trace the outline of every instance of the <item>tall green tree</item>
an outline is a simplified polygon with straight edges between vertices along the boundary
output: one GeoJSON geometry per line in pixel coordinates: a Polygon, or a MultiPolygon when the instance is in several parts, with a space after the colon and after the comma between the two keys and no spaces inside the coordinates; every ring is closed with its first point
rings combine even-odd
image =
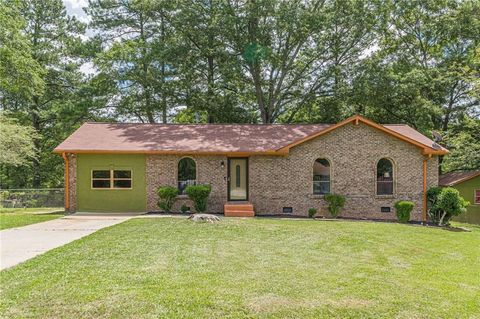
{"type": "Polygon", "coordinates": [[[96,56],[94,61],[100,72],[98,78],[108,86],[106,106],[113,110],[116,116],[122,118],[134,118],[140,121],[153,123],[159,121],[167,122],[169,109],[176,105],[176,89],[174,84],[176,78],[175,41],[171,26],[168,18],[171,5],[170,1],[156,1],[142,0],[125,1],[113,0],[103,1],[91,1],[86,11],[92,19],[91,27],[97,30],[98,37],[102,44],[101,51],[96,56]]]}
{"type": "MultiPolygon", "coordinates": [[[[31,169],[31,182],[27,179],[32,187],[48,186],[52,173],[51,166],[58,167],[60,160],[50,152],[58,141],[55,128],[69,117],[74,117],[76,111],[74,105],[76,91],[82,80],[82,75],[78,70],[83,61],[78,58],[81,48],[81,37],[85,30],[85,26],[74,18],[67,16],[62,0],[24,0],[19,3],[19,9],[25,21],[22,33],[27,40],[31,51],[31,56],[41,70],[40,74],[44,84],[44,90],[32,92],[31,98],[21,94],[11,94],[4,99],[3,107],[13,113],[23,123],[27,123],[33,127],[38,138],[34,140],[36,154],[33,158],[31,169]]],[[[59,135],[60,139],[66,134],[59,135]]]]}
{"type": "Polygon", "coordinates": [[[32,58],[32,49],[28,40],[23,31],[27,21],[22,17],[20,9],[21,3],[18,1],[0,0],[0,107],[4,107],[2,100],[6,95],[15,94],[20,96],[29,101],[33,95],[42,93],[44,84],[42,79],[43,71],[37,61],[32,58]]]}
{"type": "Polygon", "coordinates": [[[183,100],[187,108],[181,115],[192,114],[198,118],[198,114],[203,114],[207,122],[249,122],[256,121],[253,104],[245,102],[245,77],[240,66],[232,55],[227,49],[225,33],[230,32],[224,28],[225,14],[227,6],[224,0],[195,1],[187,0],[180,0],[176,2],[176,13],[171,16],[173,26],[180,42],[178,70],[183,100]]]}
{"type": "Polygon", "coordinates": [[[27,164],[35,155],[34,143],[35,133],[31,127],[19,125],[16,121],[5,116],[2,111],[0,114],[0,166],[4,166],[7,165],[15,167],[27,164]]]}
{"type": "Polygon", "coordinates": [[[372,45],[374,37],[375,16],[380,13],[376,4],[363,1],[292,1],[254,0],[242,1],[228,1],[225,23],[227,24],[225,34],[228,40],[229,51],[234,52],[248,82],[250,95],[259,112],[260,118],[263,123],[302,121],[336,121],[342,117],[341,100],[348,82],[348,75],[367,49],[372,45]],[[318,115],[312,117],[313,111],[318,115]]]}

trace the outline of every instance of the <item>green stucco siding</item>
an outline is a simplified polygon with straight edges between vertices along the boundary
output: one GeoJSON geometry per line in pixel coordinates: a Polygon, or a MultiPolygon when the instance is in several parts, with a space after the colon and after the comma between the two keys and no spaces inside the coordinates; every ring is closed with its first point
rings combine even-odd
{"type": "Polygon", "coordinates": [[[470,202],[470,206],[467,207],[467,213],[459,216],[455,219],[458,221],[480,224],[480,205],[474,203],[474,189],[480,189],[480,176],[477,177],[458,184],[453,187],[459,191],[461,196],[465,199],[470,202]]]}
{"type": "Polygon", "coordinates": [[[142,212],[146,211],[146,184],[145,175],[146,159],[145,154],[78,154],[77,161],[77,211],[82,212],[142,212]],[[91,170],[103,169],[107,170],[116,169],[127,169],[132,171],[132,189],[91,189],[91,170]]]}

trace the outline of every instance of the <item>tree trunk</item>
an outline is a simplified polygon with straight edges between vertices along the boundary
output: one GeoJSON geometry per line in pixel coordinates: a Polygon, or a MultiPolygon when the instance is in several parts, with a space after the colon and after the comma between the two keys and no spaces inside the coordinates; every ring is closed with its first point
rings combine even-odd
{"type": "Polygon", "coordinates": [[[443,212],[442,216],[439,221],[439,226],[443,226],[443,221],[446,215],[446,212],[443,212]]]}
{"type": "MultiPolygon", "coordinates": [[[[162,61],[161,72],[161,83],[162,105],[162,121],[165,125],[167,122],[167,101],[166,97],[165,78],[165,70],[166,66],[165,61],[162,61]]],[[[164,45],[165,41],[165,27],[164,14],[162,9],[161,16],[161,40],[164,45]]]]}
{"type": "Polygon", "coordinates": [[[213,56],[208,56],[207,59],[208,65],[207,86],[207,99],[208,107],[207,105],[208,119],[208,123],[214,123],[215,121],[214,110],[213,112],[214,107],[212,101],[212,99],[215,103],[214,94],[214,60],[213,56]]]}

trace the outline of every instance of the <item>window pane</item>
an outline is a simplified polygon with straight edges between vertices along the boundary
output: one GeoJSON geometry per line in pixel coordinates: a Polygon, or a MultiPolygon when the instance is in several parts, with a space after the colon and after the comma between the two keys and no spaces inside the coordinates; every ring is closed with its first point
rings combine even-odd
{"type": "Polygon", "coordinates": [[[195,180],[196,178],[196,165],[194,160],[190,158],[183,158],[179,161],[178,168],[178,179],[179,183],[180,181],[195,180]]]}
{"type": "Polygon", "coordinates": [[[378,181],[377,184],[377,194],[380,195],[389,195],[393,194],[393,181],[378,181]]]}
{"type": "Polygon", "coordinates": [[[131,188],[132,182],[131,180],[114,180],[114,188],[131,188]]]}
{"type": "Polygon", "coordinates": [[[314,181],[313,184],[313,188],[314,194],[321,194],[319,195],[325,194],[329,194],[330,192],[330,182],[316,181],[314,181]]]}
{"type": "Polygon", "coordinates": [[[106,179],[108,180],[92,180],[92,187],[95,188],[110,188],[110,180],[106,179]]]}
{"type": "Polygon", "coordinates": [[[196,184],[196,165],[195,161],[191,158],[183,158],[179,161],[178,166],[178,184],[179,194],[185,194],[185,190],[187,186],[196,184]]]}
{"type": "Polygon", "coordinates": [[[93,170],[92,173],[92,178],[104,178],[109,179],[110,177],[110,171],[108,170],[93,170]]]}
{"type": "Polygon", "coordinates": [[[377,179],[377,195],[393,195],[393,182],[394,178],[393,173],[393,164],[390,160],[386,158],[381,158],[377,164],[377,173],[376,171],[377,179]]]}
{"type": "Polygon", "coordinates": [[[241,170],[240,165],[236,165],[236,187],[240,187],[241,183],[241,179],[240,181],[241,175],[240,177],[241,170]]]}
{"type": "Polygon", "coordinates": [[[316,160],[313,167],[313,194],[326,194],[330,193],[330,164],[327,159],[322,158],[316,160]]]}
{"type": "Polygon", "coordinates": [[[114,173],[114,178],[131,178],[131,171],[129,170],[115,170],[114,173]]]}
{"type": "Polygon", "coordinates": [[[387,181],[393,181],[393,165],[391,161],[385,158],[383,158],[378,162],[377,167],[377,181],[382,181],[380,180],[387,181]]]}

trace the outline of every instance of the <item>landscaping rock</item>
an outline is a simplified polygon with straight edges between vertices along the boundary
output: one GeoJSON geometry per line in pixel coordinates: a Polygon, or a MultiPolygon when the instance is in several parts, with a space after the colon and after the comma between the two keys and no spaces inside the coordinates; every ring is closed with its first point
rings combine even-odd
{"type": "Polygon", "coordinates": [[[218,216],[210,214],[194,214],[189,217],[192,221],[199,222],[207,222],[214,223],[220,221],[220,219],[218,216]]]}

